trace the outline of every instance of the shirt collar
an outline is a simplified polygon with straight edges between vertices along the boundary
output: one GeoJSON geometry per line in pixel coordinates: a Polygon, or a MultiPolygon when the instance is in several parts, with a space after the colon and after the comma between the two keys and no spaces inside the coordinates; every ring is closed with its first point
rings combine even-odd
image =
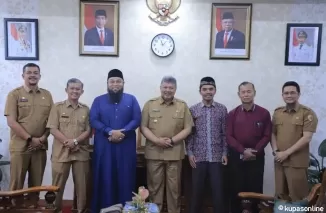
{"type": "Polygon", "coordinates": [[[290,109],[286,107],[283,109],[283,112],[290,112],[295,111],[293,112],[298,112],[299,108],[300,110],[301,105],[299,104],[297,104],[295,108],[291,109],[290,109]]]}
{"type": "Polygon", "coordinates": [[[248,112],[252,111],[253,112],[254,111],[256,107],[255,104],[254,104],[251,109],[247,110],[242,106],[244,105],[241,105],[242,112],[243,111],[247,111],[248,112]]]}
{"type": "MultiPolygon", "coordinates": [[[[66,107],[72,106],[71,102],[67,99],[65,102],[66,107]]],[[[78,107],[82,108],[83,106],[79,103],[78,102],[77,107],[78,107]]]]}
{"type": "MultiPolygon", "coordinates": [[[[200,107],[206,107],[204,106],[209,107],[207,106],[206,106],[202,101],[200,104],[200,107]]],[[[217,103],[213,101],[211,106],[216,107],[217,103]]]]}
{"type": "MultiPolygon", "coordinates": [[[[160,102],[161,106],[163,104],[165,104],[165,102],[163,98],[161,96],[160,98],[160,102]]],[[[173,98],[172,102],[169,104],[175,104],[176,100],[175,102],[175,98],[173,98]]]]}
{"type": "MultiPolygon", "coordinates": [[[[29,88],[25,85],[23,86],[25,90],[27,93],[31,93],[33,90],[29,88]]],[[[41,92],[40,91],[39,87],[36,87],[35,91],[37,92],[41,92]]]]}

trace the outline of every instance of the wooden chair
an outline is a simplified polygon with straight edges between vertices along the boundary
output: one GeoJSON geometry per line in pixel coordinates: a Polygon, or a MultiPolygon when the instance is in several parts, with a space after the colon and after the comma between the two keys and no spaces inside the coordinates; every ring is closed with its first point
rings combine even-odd
{"type": "MultiPolygon", "coordinates": [[[[270,196],[258,193],[250,192],[241,192],[237,195],[242,199],[243,212],[250,213],[252,212],[252,205],[251,207],[252,202],[249,200],[254,199],[259,200],[259,205],[260,213],[273,213],[274,203],[275,196],[270,196]]],[[[311,206],[315,205],[318,197],[320,193],[321,186],[321,182],[313,186],[308,197],[309,206],[311,206]]]]}
{"type": "Polygon", "coordinates": [[[54,203],[56,196],[55,192],[59,191],[59,187],[53,186],[40,186],[38,187],[33,187],[19,190],[11,191],[0,191],[0,213],[54,213],[56,209],[55,208],[54,203]],[[39,204],[39,196],[38,196],[40,192],[47,192],[45,195],[45,201],[47,203],[43,206],[39,204]]]}

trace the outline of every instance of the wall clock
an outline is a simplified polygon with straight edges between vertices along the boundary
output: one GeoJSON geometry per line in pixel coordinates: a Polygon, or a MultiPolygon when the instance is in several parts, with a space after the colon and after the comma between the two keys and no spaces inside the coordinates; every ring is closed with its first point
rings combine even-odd
{"type": "Polygon", "coordinates": [[[164,33],[160,33],[153,38],[151,44],[151,48],[154,54],[160,57],[166,57],[168,56],[174,51],[175,45],[174,41],[170,35],[164,33]]]}

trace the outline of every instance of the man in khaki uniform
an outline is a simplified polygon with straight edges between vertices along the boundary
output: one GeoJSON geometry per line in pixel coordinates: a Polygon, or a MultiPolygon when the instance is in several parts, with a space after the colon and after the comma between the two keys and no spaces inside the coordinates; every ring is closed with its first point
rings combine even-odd
{"type": "Polygon", "coordinates": [[[174,98],[176,90],[176,79],[172,77],[164,77],[161,83],[160,89],[161,91],[161,97],[151,99],[145,103],[142,113],[141,132],[146,137],[145,156],[147,160],[147,169],[148,179],[147,183],[150,194],[151,200],[159,206],[160,210],[162,210],[163,197],[164,194],[165,180],[167,185],[166,191],[167,197],[168,213],[180,213],[180,207],[181,175],[182,160],[185,156],[184,144],[184,140],[191,132],[193,122],[191,114],[187,105],[184,101],[174,98]]]}
{"type": "Polygon", "coordinates": [[[60,213],[62,206],[62,202],[65,185],[70,173],[70,167],[72,167],[72,173],[76,191],[77,199],[77,206],[78,212],[83,212],[86,208],[86,201],[87,185],[89,169],[89,163],[90,155],[88,149],[90,133],[91,132],[89,122],[89,107],[79,102],[79,98],[83,92],[83,84],[80,80],[73,78],[68,81],[67,84],[66,91],[68,95],[68,99],[64,101],[56,103],[52,108],[47,126],[54,137],[54,140],[52,150],[52,184],[61,188],[57,195],[55,205],[60,213]]]}
{"type": "Polygon", "coordinates": [[[309,192],[309,189],[307,177],[307,169],[309,166],[309,144],[312,138],[313,134],[316,130],[318,122],[318,118],[313,110],[303,105],[299,104],[298,100],[300,96],[300,86],[295,82],[291,81],[285,83],[282,88],[283,96],[286,106],[276,108],[273,117],[273,125],[272,144],[273,154],[275,157],[275,191],[277,196],[283,199],[290,199],[293,201],[301,200],[307,196],[309,192]]]}
{"type": "Polygon", "coordinates": [[[46,128],[46,124],[53,102],[52,97],[49,91],[38,87],[38,83],[41,77],[40,73],[40,69],[38,65],[32,63],[28,63],[23,68],[23,72],[22,76],[24,80],[24,85],[14,89],[9,93],[7,97],[4,115],[6,116],[8,125],[10,128],[10,144],[9,148],[10,152],[10,190],[17,190],[23,188],[27,170],[28,172],[28,187],[38,186],[42,185],[43,176],[46,164],[47,139],[49,135],[49,132],[46,128]]]}

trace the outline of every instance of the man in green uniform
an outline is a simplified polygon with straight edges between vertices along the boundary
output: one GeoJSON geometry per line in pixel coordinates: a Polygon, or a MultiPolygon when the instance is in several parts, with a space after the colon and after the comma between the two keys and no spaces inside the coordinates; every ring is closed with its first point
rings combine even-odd
{"type": "Polygon", "coordinates": [[[86,105],[79,102],[79,99],[83,92],[83,83],[77,79],[73,78],[68,80],[66,90],[68,96],[67,100],[55,104],[51,111],[47,125],[47,127],[51,129],[51,133],[54,137],[51,160],[52,162],[52,184],[61,188],[57,195],[56,200],[56,206],[59,212],[62,207],[62,202],[65,185],[70,173],[70,168],[72,168],[72,172],[77,198],[77,207],[78,213],[84,212],[86,209],[87,188],[89,168],[89,162],[90,156],[88,148],[90,134],[91,132],[89,122],[89,107],[86,105]]]}
{"type": "Polygon", "coordinates": [[[168,76],[163,78],[160,88],[161,90],[161,97],[151,99],[145,103],[142,113],[141,130],[146,139],[145,152],[145,157],[147,160],[148,187],[152,202],[158,205],[162,212],[163,197],[165,185],[166,182],[166,189],[168,213],[180,213],[180,200],[182,159],[185,157],[185,149],[184,140],[191,132],[193,124],[193,119],[187,104],[183,101],[174,97],[176,90],[176,79],[168,76]]]}
{"type": "Polygon", "coordinates": [[[275,157],[275,192],[277,196],[283,199],[290,199],[293,201],[301,200],[308,195],[309,191],[307,176],[307,169],[309,166],[309,144],[316,130],[318,122],[318,118],[313,110],[299,103],[298,100],[300,96],[300,87],[296,82],[290,81],[284,84],[282,88],[282,95],[286,106],[276,108],[272,118],[273,125],[272,144],[273,154],[275,157]]]}
{"type": "Polygon", "coordinates": [[[28,63],[23,68],[23,72],[22,76],[24,80],[24,85],[14,89],[8,94],[4,114],[6,116],[8,125],[10,128],[10,144],[9,148],[10,152],[10,190],[17,190],[23,188],[26,175],[28,171],[28,187],[38,186],[42,185],[43,176],[46,164],[46,151],[48,146],[47,141],[50,132],[46,128],[46,124],[53,102],[52,97],[50,92],[44,89],[38,87],[38,83],[41,77],[40,73],[40,69],[38,65],[32,63],[28,63]]]}

